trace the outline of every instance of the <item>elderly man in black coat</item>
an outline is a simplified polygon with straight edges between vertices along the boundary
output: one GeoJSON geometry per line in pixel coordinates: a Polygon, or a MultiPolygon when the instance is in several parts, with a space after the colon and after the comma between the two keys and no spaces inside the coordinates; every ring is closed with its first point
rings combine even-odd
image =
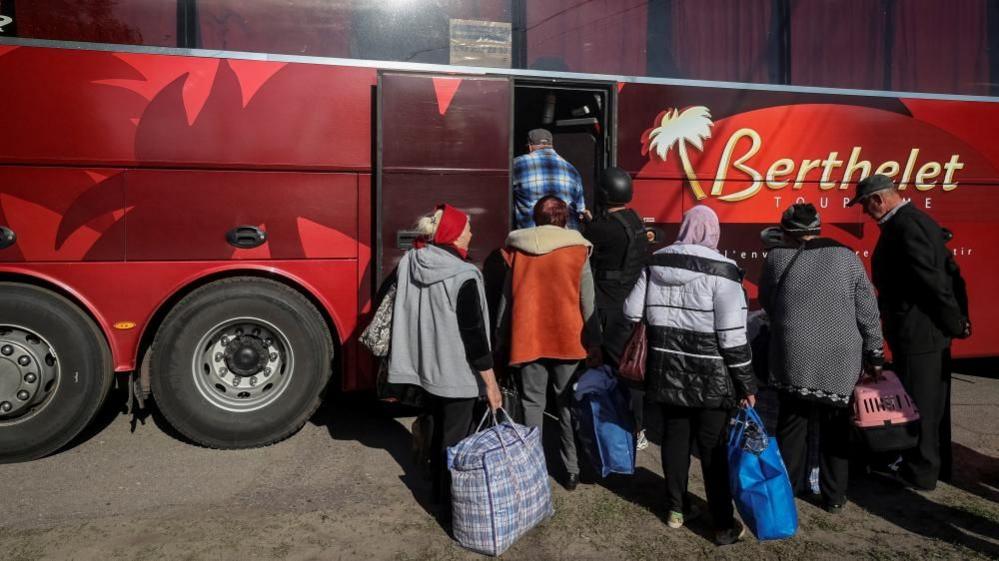
{"type": "Polygon", "coordinates": [[[941,434],[949,434],[950,402],[950,345],[952,339],[970,336],[970,323],[955,295],[955,285],[943,230],[932,218],[904,200],[894,183],[885,175],[874,175],[859,182],[856,195],[849,205],[861,203],[864,212],[878,223],[881,233],[872,257],[873,282],[878,291],[885,336],[892,351],[895,368],[906,389],[914,400],[921,413],[920,439],[917,447],[903,453],[903,464],[899,474],[906,485],[923,490],[933,490],[941,473],[941,454],[949,458],[949,450],[941,450],[942,445],[949,448],[950,441],[941,442],[941,434]]]}

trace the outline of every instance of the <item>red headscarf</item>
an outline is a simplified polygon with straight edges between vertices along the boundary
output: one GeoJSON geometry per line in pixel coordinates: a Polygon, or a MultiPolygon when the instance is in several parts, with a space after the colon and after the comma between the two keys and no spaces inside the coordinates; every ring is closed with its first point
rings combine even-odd
{"type": "MultiPolygon", "coordinates": [[[[457,247],[454,243],[462,234],[468,222],[468,216],[454,207],[445,203],[437,206],[437,210],[443,211],[432,240],[433,244],[449,247],[457,251],[463,259],[467,259],[468,255],[467,249],[457,247]]],[[[423,247],[423,243],[417,242],[416,247],[423,247]]]]}

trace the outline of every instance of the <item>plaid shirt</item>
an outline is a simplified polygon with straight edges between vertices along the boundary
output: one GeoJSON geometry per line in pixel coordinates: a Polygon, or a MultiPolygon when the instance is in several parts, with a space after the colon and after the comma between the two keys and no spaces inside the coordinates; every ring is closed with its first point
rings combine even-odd
{"type": "Polygon", "coordinates": [[[550,195],[558,196],[569,205],[570,212],[568,228],[579,229],[578,215],[586,210],[580,174],[571,164],[557,154],[553,148],[543,148],[513,159],[513,192],[515,215],[514,225],[516,229],[534,227],[533,212],[534,206],[542,197],[550,195]]]}

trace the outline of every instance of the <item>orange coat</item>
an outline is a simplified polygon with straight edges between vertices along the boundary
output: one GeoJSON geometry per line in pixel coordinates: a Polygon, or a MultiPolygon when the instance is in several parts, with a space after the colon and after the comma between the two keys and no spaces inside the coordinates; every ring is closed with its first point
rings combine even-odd
{"type": "Polygon", "coordinates": [[[510,330],[509,337],[510,365],[520,365],[541,359],[578,360],[586,358],[587,350],[584,338],[584,315],[587,311],[581,303],[588,296],[582,293],[581,286],[584,275],[590,280],[589,298],[592,303],[592,279],[589,275],[588,257],[591,247],[577,232],[549,226],[512,232],[503,253],[510,270],[508,279],[509,317],[510,330]]]}

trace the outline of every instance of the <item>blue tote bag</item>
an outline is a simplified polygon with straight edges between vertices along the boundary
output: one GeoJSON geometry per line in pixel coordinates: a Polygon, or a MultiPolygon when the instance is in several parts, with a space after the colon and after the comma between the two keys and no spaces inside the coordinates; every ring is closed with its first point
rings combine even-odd
{"type": "Polygon", "coordinates": [[[773,540],[793,537],[797,528],[797,513],[793,490],[784,464],[774,438],[767,435],[764,428],[764,423],[752,407],[740,408],[732,422],[729,436],[728,449],[730,485],[735,504],[741,516],[759,540],[773,540]]]}
{"type": "Polygon", "coordinates": [[[635,469],[635,456],[634,423],[627,392],[608,366],[587,370],[575,384],[572,407],[574,423],[577,435],[595,470],[605,477],[612,473],[633,474],[635,469]]]}

